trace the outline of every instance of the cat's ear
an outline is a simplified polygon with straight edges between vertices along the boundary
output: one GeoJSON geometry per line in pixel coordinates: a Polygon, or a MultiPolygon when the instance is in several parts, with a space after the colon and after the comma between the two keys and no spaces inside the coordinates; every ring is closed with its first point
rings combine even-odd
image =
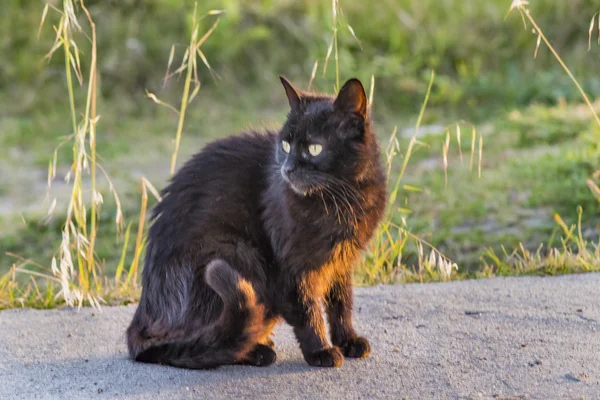
{"type": "Polygon", "coordinates": [[[367,108],[367,98],[362,83],[357,78],[352,78],[345,83],[341,89],[334,103],[334,110],[348,114],[356,114],[366,118],[367,108]]]}
{"type": "Polygon", "coordinates": [[[300,106],[301,100],[301,96],[300,91],[298,91],[285,77],[281,76],[280,77],[281,82],[285,90],[290,106],[292,110],[297,110],[300,106]]]}

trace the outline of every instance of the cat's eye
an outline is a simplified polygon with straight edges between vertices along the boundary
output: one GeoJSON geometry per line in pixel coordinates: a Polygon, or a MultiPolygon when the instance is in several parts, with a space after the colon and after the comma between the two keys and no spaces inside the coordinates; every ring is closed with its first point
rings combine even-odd
{"type": "Polygon", "coordinates": [[[319,155],[322,151],[323,148],[321,144],[312,144],[308,146],[309,152],[312,156],[316,156],[319,155]]]}
{"type": "Polygon", "coordinates": [[[284,140],[282,142],[282,147],[285,153],[289,153],[291,149],[290,143],[284,140]]]}

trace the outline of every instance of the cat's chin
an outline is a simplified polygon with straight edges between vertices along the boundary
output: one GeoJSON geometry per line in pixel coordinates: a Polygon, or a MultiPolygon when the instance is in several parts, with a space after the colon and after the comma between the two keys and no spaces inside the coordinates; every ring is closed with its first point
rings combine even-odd
{"type": "Polygon", "coordinates": [[[311,190],[309,189],[304,189],[293,184],[294,183],[288,182],[287,183],[294,193],[295,193],[300,196],[305,197],[309,196],[311,194],[311,190]]]}
{"type": "Polygon", "coordinates": [[[307,197],[316,192],[316,189],[310,187],[306,185],[298,184],[293,182],[284,174],[282,174],[283,179],[285,184],[296,194],[302,197],[307,197]]]}

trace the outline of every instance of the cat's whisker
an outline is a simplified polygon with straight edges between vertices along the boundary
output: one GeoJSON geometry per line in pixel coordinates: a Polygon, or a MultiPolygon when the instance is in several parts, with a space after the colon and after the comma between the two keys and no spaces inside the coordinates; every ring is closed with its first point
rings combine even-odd
{"type": "Polygon", "coordinates": [[[323,186],[329,188],[329,194],[333,197],[338,197],[338,199],[342,200],[345,206],[347,214],[349,214],[346,222],[350,223],[350,217],[356,225],[358,222],[358,218],[354,209],[353,203],[359,207],[361,213],[364,214],[364,210],[361,203],[363,202],[360,200],[364,198],[358,193],[358,189],[352,185],[342,180],[333,178],[323,174],[319,174],[318,178],[323,186]]]}
{"type": "Polygon", "coordinates": [[[323,193],[324,192],[320,191],[319,194],[323,203],[325,209],[326,215],[329,215],[329,213],[327,205],[324,198],[323,193]]]}
{"type": "Polygon", "coordinates": [[[332,194],[329,190],[331,190],[327,187],[324,187],[324,192],[329,195],[335,206],[336,210],[336,215],[338,219],[338,221],[341,225],[341,212],[336,200],[336,196],[332,194]]]}
{"type": "Polygon", "coordinates": [[[356,219],[355,217],[353,208],[347,198],[346,195],[339,191],[339,189],[334,186],[328,186],[328,192],[333,200],[336,201],[335,199],[342,200],[342,204],[344,207],[338,214],[338,219],[341,224],[342,216],[346,223],[350,225],[350,218],[356,219]],[[345,207],[345,212],[343,211],[345,207]]]}

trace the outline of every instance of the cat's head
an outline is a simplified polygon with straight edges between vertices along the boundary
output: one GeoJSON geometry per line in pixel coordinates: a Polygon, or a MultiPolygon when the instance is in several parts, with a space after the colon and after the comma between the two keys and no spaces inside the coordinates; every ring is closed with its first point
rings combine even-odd
{"type": "Polygon", "coordinates": [[[332,97],[301,92],[285,79],[281,78],[291,109],[288,118],[279,134],[276,153],[277,167],[285,183],[296,193],[301,196],[307,196],[322,191],[333,190],[341,184],[359,180],[371,161],[372,164],[374,140],[367,114],[367,99],[362,83],[357,79],[350,79],[343,85],[337,97],[332,97]]]}

